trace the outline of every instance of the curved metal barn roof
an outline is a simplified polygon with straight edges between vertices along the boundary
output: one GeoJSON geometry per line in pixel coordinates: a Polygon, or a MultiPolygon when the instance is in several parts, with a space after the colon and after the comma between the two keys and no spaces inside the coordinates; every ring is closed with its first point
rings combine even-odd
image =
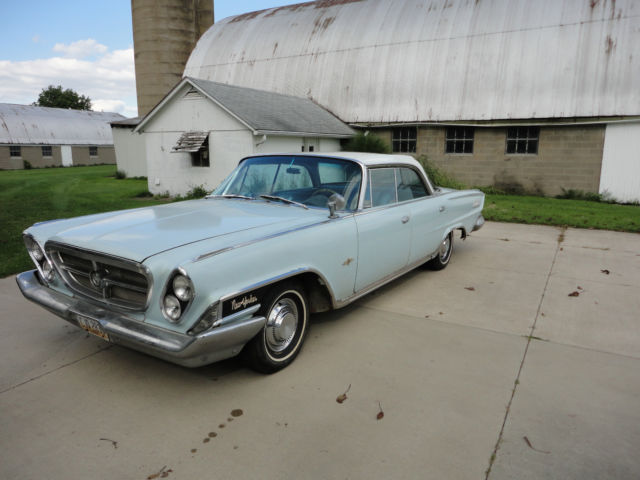
{"type": "Polygon", "coordinates": [[[116,113],[87,111],[12,104],[0,104],[0,144],[31,145],[113,145],[113,139],[109,122],[126,119],[121,115],[116,113]]]}
{"type": "Polygon", "coordinates": [[[620,116],[640,115],[640,2],[630,0],[321,0],[229,17],[213,25],[198,42],[187,63],[184,75],[214,81],[312,98],[345,121],[353,123],[424,122],[475,120],[620,116]]]}

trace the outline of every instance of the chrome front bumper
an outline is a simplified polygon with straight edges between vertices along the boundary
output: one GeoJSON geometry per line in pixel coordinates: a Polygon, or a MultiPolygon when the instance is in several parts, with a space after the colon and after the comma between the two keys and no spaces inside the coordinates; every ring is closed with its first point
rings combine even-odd
{"type": "Polygon", "coordinates": [[[119,344],[186,367],[197,367],[235,356],[241,351],[242,347],[262,329],[266,321],[264,317],[256,316],[239,317],[233,322],[195,336],[180,333],[131,319],[124,314],[105,309],[81,299],[62,294],[42,285],[35,270],[20,273],[16,278],[19,287],[25,298],[39,305],[70,323],[80,327],[78,319],[91,319],[99,323],[111,343],[119,344]]]}

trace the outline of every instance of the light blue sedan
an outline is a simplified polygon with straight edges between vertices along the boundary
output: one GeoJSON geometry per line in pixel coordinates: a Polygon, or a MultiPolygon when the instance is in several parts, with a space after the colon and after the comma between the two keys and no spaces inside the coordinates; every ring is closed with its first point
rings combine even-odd
{"type": "Polygon", "coordinates": [[[19,274],[16,281],[25,297],[67,321],[110,342],[123,345],[184,366],[195,367],[242,354],[256,370],[269,374],[285,367],[298,355],[309,328],[309,314],[342,307],[422,264],[436,270],[446,267],[452,255],[454,230],[461,230],[463,237],[482,226],[484,195],[476,190],[458,191],[433,187],[420,164],[411,157],[341,152],[337,154],[284,154],[247,157],[211,195],[200,200],[39,223],[24,231],[25,244],[37,269],[19,274]]]}

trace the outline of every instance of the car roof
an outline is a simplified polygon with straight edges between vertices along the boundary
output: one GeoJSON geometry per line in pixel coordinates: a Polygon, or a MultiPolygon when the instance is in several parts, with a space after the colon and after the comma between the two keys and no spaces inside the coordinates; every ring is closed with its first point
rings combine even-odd
{"type": "Polygon", "coordinates": [[[342,151],[340,152],[319,152],[301,153],[303,152],[290,153],[256,154],[246,158],[267,156],[288,155],[311,157],[337,158],[340,159],[354,160],[367,166],[376,166],[402,164],[407,165],[411,165],[422,170],[422,165],[410,155],[394,154],[386,154],[342,151]]]}

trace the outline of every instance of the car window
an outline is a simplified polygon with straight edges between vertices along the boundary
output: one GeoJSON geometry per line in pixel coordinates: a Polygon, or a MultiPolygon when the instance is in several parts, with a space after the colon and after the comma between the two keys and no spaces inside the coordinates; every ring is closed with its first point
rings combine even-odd
{"type": "Polygon", "coordinates": [[[271,193],[271,188],[275,174],[278,168],[278,164],[257,164],[249,165],[245,170],[243,175],[238,175],[231,187],[233,191],[243,195],[249,195],[254,196],[267,193],[271,193]]]}
{"type": "Polygon", "coordinates": [[[418,174],[412,169],[405,167],[397,169],[397,182],[398,202],[402,202],[427,196],[427,191],[425,186],[418,174]]]}
{"type": "Polygon", "coordinates": [[[373,207],[396,203],[396,183],[395,168],[377,168],[370,170],[370,199],[373,207]]]}
{"type": "Polygon", "coordinates": [[[313,187],[313,182],[307,168],[302,166],[290,165],[289,166],[281,164],[277,172],[273,189],[273,192],[313,187]]]}

